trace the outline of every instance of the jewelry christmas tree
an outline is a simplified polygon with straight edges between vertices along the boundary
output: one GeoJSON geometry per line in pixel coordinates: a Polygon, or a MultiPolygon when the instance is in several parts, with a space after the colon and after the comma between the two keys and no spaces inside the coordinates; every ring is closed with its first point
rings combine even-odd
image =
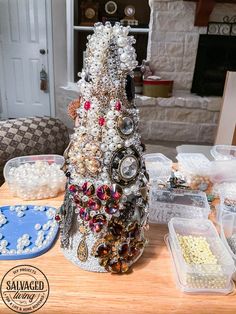
{"type": "Polygon", "coordinates": [[[68,178],[66,197],[60,212],[55,219],[60,220],[61,234],[61,244],[66,257],[85,270],[102,272],[123,273],[141,256],[146,242],[144,232],[147,227],[147,187],[148,181],[143,159],[141,157],[143,149],[138,131],[138,111],[135,107],[131,85],[132,69],[137,66],[135,49],[131,46],[136,42],[133,36],[128,36],[129,28],[120,26],[118,22],[113,28],[109,22],[104,25],[96,23],[93,35],[88,37],[88,41],[86,53],[85,67],[82,71],[79,83],[81,94],[80,105],[77,110],[77,121],[74,133],[66,153],[66,174],[68,178]]]}

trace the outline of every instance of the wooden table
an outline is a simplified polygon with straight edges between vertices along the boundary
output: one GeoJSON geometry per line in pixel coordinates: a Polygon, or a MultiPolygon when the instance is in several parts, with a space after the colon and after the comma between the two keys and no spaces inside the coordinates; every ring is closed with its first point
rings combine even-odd
{"type": "MultiPolygon", "coordinates": [[[[25,264],[36,266],[45,273],[49,281],[50,287],[50,295],[47,302],[39,311],[39,313],[51,314],[52,313],[63,314],[84,313],[88,314],[93,313],[140,313],[144,314],[149,313],[163,313],[167,314],[172,313],[184,313],[199,314],[236,313],[236,294],[227,296],[193,295],[187,295],[180,292],[176,287],[174,282],[170,257],[163,238],[167,231],[167,227],[160,225],[150,225],[149,243],[143,255],[133,268],[133,273],[121,275],[116,275],[96,273],[92,273],[81,270],[66,259],[64,257],[60,250],[59,239],[51,250],[42,256],[33,259],[14,261],[0,261],[0,280],[8,270],[13,267],[18,265],[25,264]]],[[[25,202],[16,198],[12,198],[9,193],[5,183],[0,189],[0,205],[33,204],[49,205],[57,207],[62,203],[63,195],[53,199],[47,200],[25,202]]],[[[0,312],[5,314],[12,313],[1,300],[0,307],[0,312]]]]}

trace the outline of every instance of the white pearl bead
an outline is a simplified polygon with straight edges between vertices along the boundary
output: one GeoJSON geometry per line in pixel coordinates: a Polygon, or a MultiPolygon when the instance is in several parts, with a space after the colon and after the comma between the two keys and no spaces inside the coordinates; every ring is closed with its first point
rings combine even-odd
{"type": "Polygon", "coordinates": [[[109,128],[108,133],[110,136],[115,136],[116,135],[116,131],[114,129],[110,129],[109,128]]]}
{"type": "Polygon", "coordinates": [[[116,144],[112,143],[109,145],[110,150],[112,151],[116,150],[117,146],[116,144]]]}
{"type": "Polygon", "coordinates": [[[100,147],[103,152],[107,151],[108,149],[108,145],[104,143],[103,144],[102,143],[100,147]]]}
{"type": "Polygon", "coordinates": [[[114,136],[113,140],[115,143],[119,143],[121,140],[119,136],[114,136]]]}
{"type": "Polygon", "coordinates": [[[49,229],[49,226],[46,224],[43,225],[43,230],[45,231],[49,229]]]}
{"type": "Polygon", "coordinates": [[[37,230],[37,231],[41,229],[41,225],[39,224],[35,224],[35,230],[37,230]]]}
{"type": "Polygon", "coordinates": [[[124,37],[120,37],[117,39],[117,43],[118,47],[125,47],[127,43],[127,39],[124,37]]]}
{"type": "Polygon", "coordinates": [[[120,57],[120,59],[122,62],[126,62],[129,58],[129,57],[126,53],[122,53],[120,57]]]}
{"type": "Polygon", "coordinates": [[[109,111],[107,114],[107,118],[109,119],[113,119],[115,117],[115,113],[113,111],[109,111]]]}
{"type": "Polygon", "coordinates": [[[124,190],[124,194],[127,195],[129,195],[131,192],[129,188],[125,188],[124,190]]]}
{"type": "Polygon", "coordinates": [[[1,246],[4,247],[6,247],[8,245],[8,241],[6,240],[2,240],[1,242],[1,246]]]}
{"type": "Polygon", "coordinates": [[[107,125],[108,128],[113,128],[114,126],[114,121],[112,120],[108,120],[106,125],[107,125]]]}

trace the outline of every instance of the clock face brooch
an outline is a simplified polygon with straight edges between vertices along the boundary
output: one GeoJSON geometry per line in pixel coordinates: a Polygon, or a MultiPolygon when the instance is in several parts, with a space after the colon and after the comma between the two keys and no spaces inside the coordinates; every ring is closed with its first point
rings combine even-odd
{"type": "Polygon", "coordinates": [[[110,166],[110,176],[113,182],[115,183],[119,183],[122,185],[127,186],[131,184],[137,177],[139,173],[141,167],[140,162],[140,156],[138,152],[133,145],[128,148],[123,147],[123,148],[117,150],[113,155],[110,166]]]}
{"type": "Polygon", "coordinates": [[[82,1],[81,6],[81,21],[80,25],[89,26],[93,26],[95,22],[99,21],[98,20],[98,12],[99,4],[98,2],[96,3],[91,0],[86,0],[88,1],[82,1]]]}
{"type": "Polygon", "coordinates": [[[114,1],[108,1],[105,3],[102,21],[105,23],[107,21],[114,22],[119,21],[118,12],[118,7],[116,2],[114,1]]]}
{"type": "Polygon", "coordinates": [[[117,11],[117,6],[116,2],[112,1],[108,1],[105,5],[105,10],[108,15],[114,15],[117,11]]]}
{"type": "Polygon", "coordinates": [[[138,25],[138,21],[139,20],[135,19],[135,13],[136,11],[134,6],[132,5],[127,5],[124,10],[125,17],[121,20],[121,24],[124,25],[136,26],[138,25]]]}
{"type": "Polygon", "coordinates": [[[126,16],[126,17],[133,18],[135,14],[135,7],[132,5],[127,5],[125,8],[124,12],[126,16]]]}

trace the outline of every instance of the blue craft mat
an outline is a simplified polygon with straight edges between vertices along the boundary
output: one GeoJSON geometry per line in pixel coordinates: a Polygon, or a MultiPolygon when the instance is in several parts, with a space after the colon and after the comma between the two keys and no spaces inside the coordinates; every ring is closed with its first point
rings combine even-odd
{"type": "MultiPolygon", "coordinates": [[[[35,228],[35,224],[39,223],[42,226],[50,220],[46,215],[46,211],[50,208],[56,209],[52,207],[44,206],[47,209],[44,211],[37,211],[33,209],[36,205],[24,205],[28,207],[24,211],[25,215],[22,217],[18,217],[16,212],[9,210],[10,206],[6,206],[0,207],[0,209],[4,215],[7,219],[7,223],[0,227],[0,233],[4,236],[0,241],[6,239],[9,243],[7,247],[7,250],[16,249],[17,243],[17,239],[24,234],[29,234],[30,238],[30,244],[27,248],[33,249],[38,232],[35,228]]],[[[0,252],[0,260],[15,260],[33,258],[41,255],[48,251],[52,246],[56,239],[58,231],[58,225],[55,229],[55,233],[51,239],[51,242],[39,250],[35,252],[11,255],[2,255],[0,252]]],[[[44,232],[45,238],[50,230],[50,229],[44,232]]],[[[20,206],[25,206],[23,205],[16,205],[13,207],[20,206]]],[[[43,230],[42,228],[39,230],[43,230]]]]}

